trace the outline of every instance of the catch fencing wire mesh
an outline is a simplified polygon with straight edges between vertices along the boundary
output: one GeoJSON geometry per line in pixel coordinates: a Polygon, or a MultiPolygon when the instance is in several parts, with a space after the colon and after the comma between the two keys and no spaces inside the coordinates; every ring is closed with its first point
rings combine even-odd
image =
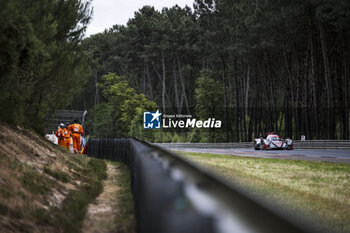
{"type": "Polygon", "coordinates": [[[53,133],[56,131],[59,124],[62,123],[66,124],[68,121],[71,125],[72,124],[74,119],[78,119],[79,121],[82,125],[84,128],[84,114],[86,115],[87,112],[85,111],[73,110],[56,110],[52,117],[47,120],[45,128],[46,133],[49,134],[53,133]]]}

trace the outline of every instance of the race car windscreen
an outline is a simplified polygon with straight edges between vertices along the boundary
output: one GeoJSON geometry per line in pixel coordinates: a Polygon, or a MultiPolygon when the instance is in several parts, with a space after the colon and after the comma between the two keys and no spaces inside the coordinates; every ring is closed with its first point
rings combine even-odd
{"type": "Polygon", "coordinates": [[[281,139],[280,138],[276,136],[273,136],[269,138],[271,141],[280,141],[281,139]]]}

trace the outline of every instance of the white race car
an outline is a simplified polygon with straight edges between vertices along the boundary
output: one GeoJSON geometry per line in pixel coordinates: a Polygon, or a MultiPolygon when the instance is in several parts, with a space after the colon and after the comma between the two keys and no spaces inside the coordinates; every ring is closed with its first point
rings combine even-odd
{"type": "Polygon", "coordinates": [[[268,133],[266,138],[264,139],[263,137],[257,138],[254,139],[254,144],[253,146],[255,150],[265,150],[280,149],[293,150],[293,140],[287,137],[286,139],[281,138],[277,133],[273,132],[272,133],[268,133]]]}

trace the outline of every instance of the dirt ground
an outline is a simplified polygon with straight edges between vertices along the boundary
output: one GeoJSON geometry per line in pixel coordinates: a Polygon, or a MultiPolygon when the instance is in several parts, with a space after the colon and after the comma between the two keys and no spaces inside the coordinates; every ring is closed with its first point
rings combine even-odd
{"type": "Polygon", "coordinates": [[[32,131],[18,126],[13,126],[0,122],[0,233],[29,232],[91,232],[99,233],[106,232],[134,233],[134,225],[133,202],[130,187],[130,178],[127,166],[120,163],[98,160],[82,155],[72,154],[67,150],[58,146],[32,131]],[[99,172],[107,172],[107,176],[102,176],[99,172]]]}
{"type": "Polygon", "coordinates": [[[107,179],[103,183],[103,191],[100,195],[94,202],[89,205],[83,225],[83,233],[105,233],[114,232],[117,226],[116,219],[119,213],[118,208],[118,202],[117,198],[118,192],[120,188],[118,185],[118,175],[120,175],[120,169],[118,165],[112,165],[111,163],[107,163],[107,179]]]}
{"type": "Polygon", "coordinates": [[[76,188],[71,183],[58,181],[49,175],[45,173],[45,169],[53,169],[69,175],[69,169],[65,163],[62,153],[56,151],[51,147],[49,142],[45,143],[42,138],[30,130],[24,129],[19,126],[16,127],[1,123],[0,126],[0,154],[1,152],[0,175],[1,189],[0,196],[0,203],[6,204],[7,207],[12,209],[25,208],[34,206],[47,209],[51,206],[59,206],[70,190],[76,188]],[[22,181],[24,177],[35,173],[35,177],[27,178],[34,180],[37,174],[46,179],[51,185],[46,189],[50,191],[48,195],[39,195],[42,193],[31,192],[25,189],[22,181]],[[27,198],[32,199],[31,203],[27,203],[27,198]]]}

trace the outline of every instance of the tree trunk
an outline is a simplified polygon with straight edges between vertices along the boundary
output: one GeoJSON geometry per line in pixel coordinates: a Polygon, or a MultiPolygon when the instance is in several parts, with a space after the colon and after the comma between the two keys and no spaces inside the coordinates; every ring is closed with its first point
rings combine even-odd
{"type": "Polygon", "coordinates": [[[267,59],[267,77],[269,80],[270,85],[269,85],[271,89],[270,88],[271,100],[271,112],[274,113],[270,115],[272,115],[272,123],[271,125],[273,129],[271,130],[276,131],[278,130],[278,116],[276,106],[275,92],[273,88],[275,86],[272,79],[273,73],[270,68],[270,56],[268,56],[267,59]]]}
{"type": "MultiPolygon", "coordinates": [[[[165,85],[165,81],[164,79],[160,74],[155,66],[153,62],[151,62],[152,65],[154,70],[156,73],[158,77],[158,78],[162,84],[162,87],[166,86],[165,85]]],[[[166,100],[167,100],[169,104],[169,108],[171,108],[171,106],[172,106],[169,98],[168,93],[167,93],[165,88],[162,88],[162,97],[163,97],[163,93],[165,97],[164,96],[164,107],[165,105],[165,98],[166,96],[166,100]],[[163,92],[164,90],[164,93],[163,92]]],[[[166,68],[164,67],[163,67],[164,69],[166,68]]],[[[163,98],[161,99],[163,100],[163,98]]],[[[163,71],[164,73],[164,70],[163,71]]],[[[162,105],[163,107],[163,104],[162,105]]]]}
{"type": "Polygon", "coordinates": [[[313,97],[312,95],[313,101],[313,130],[316,138],[319,138],[318,112],[317,93],[316,83],[315,64],[314,47],[314,43],[313,32],[312,30],[311,37],[311,41],[310,50],[311,72],[311,81],[312,91],[313,97]]]}
{"type": "MultiPolygon", "coordinates": [[[[291,96],[291,102],[290,100],[291,105],[290,107],[292,110],[292,119],[289,119],[292,125],[292,120],[294,117],[295,123],[295,128],[298,129],[297,123],[295,110],[294,103],[294,90],[292,80],[292,75],[290,69],[291,65],[290,64],[290,59],[288,59],[286,54],[284,54],[285,58],[285,60],[288,76],[289,84],[289,88],[291,96]]],[[[289,136],[292,137],[293,135],[293,133],[291,131],[292,135],[289,136]]],[[[294,136],[296,136],[295,134],[294,136]]]]}
{"type": "Polygon", "coordinates": [[[222,75],[223,81],[223,88],[224,106],[224,118],[226,134],[226,142],[229,142],[229,131],[228,114],[227,100],[226,91],[226,65],[225,60],[222,54],[221,59],[222,59],[223,71],[222,75]]]}
{"type": "Polygon", "coordinates": [[[245,97],[245,75],[246,77],[244,63],[242,59],[241,60],[241,66],[239,83],[240,93],[241,98],[240,101],[240,126],[241,130],[240,131],[241,135],[240,136],[242,141],[245,141],[246,139],[246,132],[245,113],[245,103],[244,105],[245,97]]]}
{"type": "Polygon", "coordinates": [[[303,100],[304,98],[303,111],[304,115],[305,131],[306,129],[305,133],[306,137],[311,139],[312,137],[312,135],[310,131],[309,116],[309,108],[309,82],[308,78],[309,74],[309,67],[310,69],[309,62],[309,57],[311,45],[311,40],[309,40],[308,50],[306,53],[304,60],[304,69],[305,67],[304,76],[304,92],[303,90],[304,95],[303,100]]]}
{"type": "Polygon", "coordinates": [[[237,59],[235,56],[234,61],[234,72],[235,90],[235,133],[236,139],[235,137],[236,142],[238,142],[240,141],[239,134],[239,99],[238,93],[239,91],[238,83],[237,70],[237,59]]]}
{"type": "Polygon", "coordinates": [[[333,95],[331,82],[329,64],[328,55],[327,51],[325,34],[324,27],[321,22],[319,22],[319,26],[320,36],[322,51],[324,66],[324,75],[326,88],[327,98],[327,127],[328,139],[332,139],[334,138],[333,129],[333,118],[334,120],[333,113],[333,95]]]}
{"type": "Polygon", "coordinates": [[[344,129],[343,135],[343,139],[348,140],[349,138],[349,108],[350,110],[349,101],[349,93],[348,93],[350,88],[349,85],[349,81],[348,64],[344,54],[343,56],[343,82],[342,86],[344,90],[344,101],[342,107],[344,111],[344,115],[342,120],[343,122],[343,131],[344,129]]]}
{"type": "Polygon", "coordinates": [[[181,113],[181,109],[179,101],[178,90],[177,78],[176,73],[176,60],[174,55],[173,62],[173,72],[174,86],[175,98],[175,102],[177,109],[177,110],[179,114],[181,113]]]}
{"type": "Polygon", "coordinates": [[[162,60],[162,109],[163,113],[167,112],[165,110],[166,105],[165,101],[166,87],[166,75],[165,60],[164,49],[161,50],[162,60]]]}
{"type": "MultiPolygon", "coordinates": [[[[190,114],[187,98],[186,94],[185,83],[182,67],[180,61],[178,54],[176,57],[177,57],[178,67],[179,73],[182,89],[182,98],[185,102],[185,106],[188,114],[190,114]]],[[[181,106],[182,108],[182,103],[181,106]]]]}
{"type": "Polygon", "coordinates": [[[98,73],[96,70],[95,75],[95,107],[97,104],[98,106],[100,102],[99,100],[99,96],[98,81],[98,73]]]}
{"type": "Polygon", "coordinates": [[[150,97],[152,101],[153,99],[153,89],[152,80],[150,74],[149,68],[149,64],[147,63],[146,67],[147,77],[149,89],[150,97]]]}
{"type": "Polygon", "coordinates": [[[248,115],[248,107],[249,95],[250,79],[250,67],[248,64],[247,71],[247,78],[246,82],[245,97],[245,115],[248,115]]]}
{"type": "MultiPolygon", "coordinates": [[[[348,96],[349,88],[349,76],[348,69],[349,71],[348,63],[346,58],[346,54],[343,53],[342,56],[342,84],[341,88],[342,88],[344,93],[343,94],[344,98],[343,102],[341,106],[344,112],[342,117],[343,127],[343,139],[345,140],[349,139],[349,94],[348,96]]],[[[342,43],[343,51],[346,51],[346,45],[344,33],[345,33],[343,30],[342,35],[342,43]]]]}
{"type": "Polygon", "coordinates": [[[141,84],[142,82],[141,87],[141,93],[145,94],[146,96],[146,71],[145,62],[143,65],[143,70],[141,72],[141,84]]]}

